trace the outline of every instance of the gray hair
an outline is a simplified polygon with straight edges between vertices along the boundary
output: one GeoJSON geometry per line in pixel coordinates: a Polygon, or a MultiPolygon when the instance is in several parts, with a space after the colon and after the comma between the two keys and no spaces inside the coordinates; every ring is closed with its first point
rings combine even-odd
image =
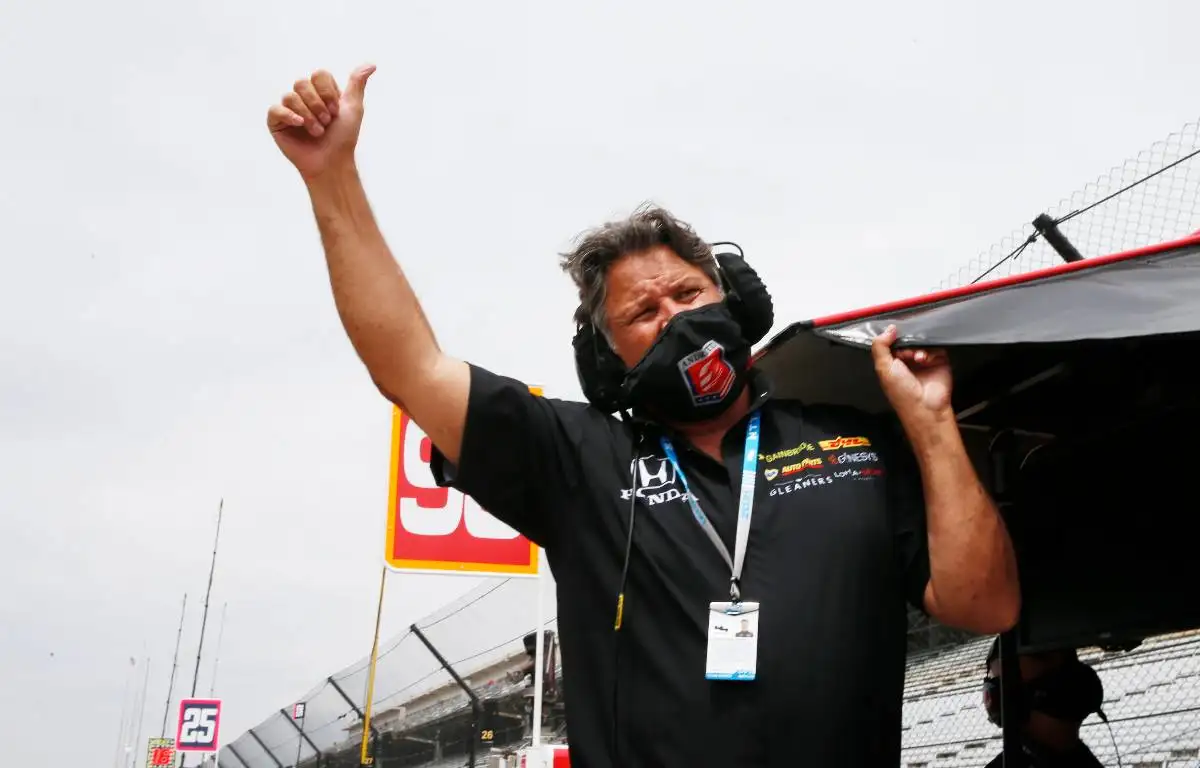
{"type": "Polygon", "coordinates": [[[665,245],[683,260],[700,268],[720,287],[720,280],[710,246],[696,234],[690,225],[676,218],[663,208],[647,204],[640,207],[626,219],[607,223],[580,235],[574,250],[561,254],[561,267],[568,273],[578,289],[580,304],[573,317],[578,324],[590,323],[604,335],[611,345],[611,335],[605,311],[608,271],[614,262],[628,254],[646,250],[657,245],[665,245]]]}

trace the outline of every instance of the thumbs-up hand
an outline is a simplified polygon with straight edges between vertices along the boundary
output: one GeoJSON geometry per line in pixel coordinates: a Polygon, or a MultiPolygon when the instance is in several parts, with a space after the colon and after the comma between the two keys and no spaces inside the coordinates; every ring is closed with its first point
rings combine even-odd
{"type": "Polygon", "coordinates": [[[349,77],[343,92],[334,77],[326,70],[318,70],[309,78],[296,81],[292,90],[284,95],[279,103],[271,106],[267,115],[267,125],[278,147],[306,180],[310,180],[330,169],[343,165],[352,165],[363,114],[363,105],[366,82],[375,70],[374,65],[365,65],[357,68],[349,77]]]}

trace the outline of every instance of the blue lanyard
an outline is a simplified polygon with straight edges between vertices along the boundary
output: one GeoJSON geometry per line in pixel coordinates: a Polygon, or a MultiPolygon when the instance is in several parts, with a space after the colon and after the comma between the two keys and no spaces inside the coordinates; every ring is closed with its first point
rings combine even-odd
{"type": "Polygon", "coordinates": [[[686,497],[694,517],[731,570],[730,596],[734,602],[740,601],[740,580],[743,568],[753,510],[761,419],[759,411],[754,411],[747,425],[743,456],[743,464],[735,541],[735,551],[733,557],[708,518],[700,507],[695,496],[691,491],[685,474],[679,464],[676,453],[670,440],[664,436],[660,438],[660,443],[675,472],[683,484],[686,497]]]}

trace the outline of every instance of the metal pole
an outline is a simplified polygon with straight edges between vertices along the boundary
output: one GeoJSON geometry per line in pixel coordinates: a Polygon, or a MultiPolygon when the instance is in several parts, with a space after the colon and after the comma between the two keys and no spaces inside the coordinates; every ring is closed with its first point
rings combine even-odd
{"type": "MultiPolygon", "coordinates": [[[[298,731],[302,743],[307,743],[315,754],[318,762],[322,756],[321,752],[303,730],[303,723],[306,716],[306,702],[305,705],[305,714],[300,719],[302,724],[298,727],[294,720],[285,710],[281,708],[280,712],[294,729],[298,731]]],[[[300,745],[298,744],[296,763],[298,767],[300,760],[300,745]]]]}
{"type": "Polygon", "coordinates": [[[242,768],[249,768],[247,764],[231,743],[226,747],[238,762],[241,764],[242,768]]]}
{"type": "Polygon", "coordinates": [[[263,750],[268,755],[278,768],[285,768],[282,764],[270,749],[266,745],[252,728],[247,731],[247,732],[259,745],[263,750]]]}
{"type": "Polygon", "coordinates": [[[223,513],[223,497],[219,504],[218,517],[210,570],[206,591],[204,607],[202,615],[202,622],[197,652],[197,656],[191,691],[191,696],[195,696],[197,686],[206,626],[207,615],[212,586],[219,540],[220,527],[223,513]]]}
{"type": "Polygon", "coordinates": [[[1035,218],[1032,223],[1036,230],[1043,236],[1046,241],[1065,262],[1071,263],[1083,260],[1083,256],[1059,228],[1057,222],[1047,214],[1042,213],[1035,218]]]}
{"type": "Polygon", "coordinates": [[[409,628],[413,633],[425,646],[465,693],[469,699],[472,711],[471,724],[472,733],[468,740],[468,767],[473,768],[475,760],[476,744],[479,738],[479,721],[482,707],[479,698],[466,682],[431,642],[414,622],[409,628]]]}
{"type": "Polygon", "coordinates": [[[545,660],[544,648],[545,602],[544,592],[545,582],[544,574],[545,564],[542,550],[539,546],[537,554],[538,560],[536,617],[537,629],[537,635],[535,647],[535,671],[534,680],[533,723],[532,746],[539,747],[541,743],[545,660]]]}
{"type": "MultiPolygon", "coordinates": [[[[122,696],[122,708],[121,712],[116,751],[114,755],[114,766],[120,766],[123,764],[122,753],[127,737],[127,726],[128,708],[131,702],[130,700],[133,669],[127,670],[125,685],[122,696]]],[[[135,666],[136,662],[134,658],[130,656],[130,667],[135,666]]]]}
{"type": "MultiPolygon", "coordinates": [[[[195,697],[198,681],[198,676],[201,663],[203,645],[206,628],[206,623],[218,548],[220,528],[223,514],[223,497],[219,503],[218,516],[213,549],[202,617],[202,622],[198,644],[196,660],[190,696],[195,697]]],[[[187,753],[183,753],[180,764],[180,768],[186,765],[187,753]]]]}
{"type": "MultiPolygon", "coordinates": [[[[348,704],[360,720],[366,718],[360,707],[346,694],[344,690],[332,676],[328,676],[327,681],[347,704],[348,704]]],[[[372,735],[376,738],[380,737],[378,731],[371,725],[372,735]]]]}
{"type": "Polygon", "coordinates": [[[378,647],[384,595],[387,572],[387,566],[382,567],[380,583],[376,618],[364,707],[363,728],[360,758],[360,766],[369,766],[374,762],[374,756],[368,754],[368,740],[370,732],[370,719],[371,715],[375,673],[378,655],[378,647]]]}
{"type": "Polygon", "coordinates": [[[147,695],[150,665],[150,658],[146,656],[146,664],[143,687],[141,694],[141,705],[140,703],[136,735],[134,740],[133,765],[136,766],[138,751],[140,747],[143,730],[147,700],[147,695]]]}
{"type": "MultiPolygon", "coordinates": [[[[1021,749],[1021,739],[1018,721],[1018,699],[1022,688],[1016,644],[1018,632],[1015,628],[1001,634],[999,639],[1001,724],[1002,734],[1002,765],[1008,768],[1019,764],[1021,749]]],[[[988,447],[992,471],[992,493],[997,506],[1006,522],[1011,525],[1014,481],[1016,468],[1014,462],[1016,440],[1012,430],[1000,430],[992,439],[988,447]]]]}
{"type": "Polygon", "coordinates": [[[164,710],[162,726],[160,734],[160,738],[165,738],[167,720],[169,713],[171,700],[178,664],[178,658],[180,646],[181,635],[186,613],[187,594],[185,593],[183,597],[183,606],[181,610],[181,616],[177,632],[177,636],[166,702],[164,706],[164,710]]]}
{"type": "Polygon", "coordinates": [[[217,643],[212,676],[210,686],[209,697],[213,698],[215,694],[215,686],[219,662],[220,653],[222,645],[227,605],[227,601],[222,608],[218,639],[217,643]]]}
{"type": "Polygon", "coordinates": [[[298,738],[297,751],[294,765],[299,767],[302,748],[304,741],[304,728],[305,716],[301,716],[299,726],[300,738],[298,738]]]}

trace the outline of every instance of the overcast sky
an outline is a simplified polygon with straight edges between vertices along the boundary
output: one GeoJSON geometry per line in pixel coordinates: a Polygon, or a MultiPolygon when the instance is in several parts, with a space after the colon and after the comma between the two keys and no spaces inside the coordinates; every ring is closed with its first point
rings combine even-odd
{"type": "MultiPolygon", "coordinates": [[[[569,350],[574,295],[555,258],[577,232],[653,199],[675,210],[710,239],[737,239],[771,288],[782,323],[924,291],[1010,230],[1200,113],[1200,6],[1193,2],[1043,2],[971,3],[929,0],[799,4],[776,2],[315,2],[308,0],[186,3],[5,0],[0,9],[0,66],[4,70],[0,222],[0,734],[6,764],[30,766],[50,753],[96,767],[112,764],[131,656],[152,658],[145,736],[157,735],[182,593],[190,593],[178,690],[190,687],[218,499],[226,510],[206,651],[215,647],[221,604],[228,603],[217,691],[227,702],[227,740],[369,651],[386,504],[390,412],[357,361],[338,324],[304,190],[264,128],[265,110],[298,77],[325,66],[342,78],[359,62],[375,62],[359,159],[375,209],[446,350],[564,397],[578,397],[569,350]]],[[[456,578],[402,577],[391,582],[383,632],[392,634],[476,583],[456,578]]],[[[199,691],[209,691],[212,657],[206,654],[199,691]]]]}

